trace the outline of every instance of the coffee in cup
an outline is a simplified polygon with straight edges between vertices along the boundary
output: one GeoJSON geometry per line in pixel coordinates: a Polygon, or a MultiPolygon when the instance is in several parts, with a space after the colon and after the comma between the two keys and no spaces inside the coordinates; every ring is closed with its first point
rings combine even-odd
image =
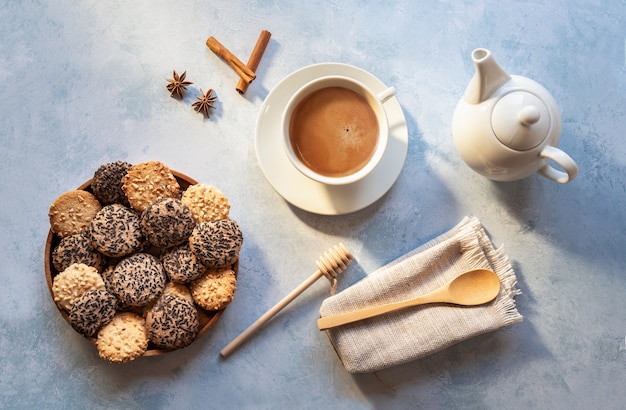
{"type": "Polygon", "coordinates": [[[383,103],[395,94],[395,90],[392,86],[376,96],[368,87],[357,81],[346,77],[336,76],[328,76],[311,81],[296,92],[287,105],[283,117],[283,127],[286,152],[293,165],[305,175],[321,183],[336,185],[346,184],[355,182],[367,175],[374,169],[382,157],[386,148],[388,137],[388,125],[383,103]]]}

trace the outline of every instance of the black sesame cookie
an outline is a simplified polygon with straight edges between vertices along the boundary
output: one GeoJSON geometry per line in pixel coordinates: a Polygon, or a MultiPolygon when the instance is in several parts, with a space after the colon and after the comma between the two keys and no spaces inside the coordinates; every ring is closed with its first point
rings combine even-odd
{"type": "Polygon", "coordinates": [[[60,237],[63,237],[87,231],[91,221],[96,214],[102,207],[98,199],[92,194],[86,191],[80,190],[71,190],[60,195],[51,205],[48,213],[51,230],[60,237]]]}
{"type": "Polygon", "coordinates": [[[194,253],[192,252],[188,243],[185,243],[174,248],[171,248],[161,255],[161,259],[164,268],[169,278],[172,282],[186,284],[202,276],[205,270],[205,266],[201,264],[194,253]]]}
{"type": "Polygon", "coordinates": [[[61,238],[60,242],[54,249],[52,253],[52,262],[57,271],[61,272],[74,263],[82,263],[95,268],[100,272],[107,263],[106,257],[94,249],[87,233],[80,233],[61,238]]]}
{"type": "Polygon", "coordinates": [[[94,248],[104,255],[112,257],[121,257],[132,253],[140,249],[144,241],[144,237],[140,225],[140,218],[137,213],[122,205],[118,204],[111,204],[103,207],[95,216],[91,222],[89,229],[89,236],[94,248]]]}
{"type": "Polygon", "coordinates": [[[125,193],[122,189],[122,179],[127,173],[131,167],[130,163],[122,161],[117,161],[101,165],[94,173],[91,184],[91,188],[95,196],[99,199],[102,204],[106,204],[119,203],[126,206],[129,206],[128,200],[125,193]]]}
{"type": "Polygon", "coordinates": [[[233,300],[236,289],[236,276],[233,270],[228,268],[220,269],[208,270],[203,276],[192,283],[190,289],[194,301],[201,307],[205,309],[214,311],[223,309],[233,300]]]}
{"type": "Polygon", "coordinates": [[[95,289],[83,293],[75,302],[72,307],[69,317],[70,323],[74,329],[86,336],[90,337],[94,336],[101,327],[113,319],[116,313],[117,301],[115,297],[105,290],[101,289],[95,289]]]}
{"type": "Polygon", "coordinates": [[[176,179],[169,168],[164,164],[158,161],[148,161],[132,166],[122,180],[123,184],[122,187],[127,197],[132,208],[142,212],[149,206],[160,199],[165,198],[179,198],[180,187],[176,179]]]}
{"type": "Polygon", "coordinates": [[[189,239],[190,247],[193,252],[201,263],[210,268],[222,267],[232,265],[238,260],[239,254],[243,241],[243,236],[236,221],[229,219],[224,219],[200,223],[196,225],[189,239]]]}
{"type": "Polygon", "coordinates": [[[150,340],[154,345],[160,348],[171,349],[181,348],[186,346],[193,342],[197,335],[199,328],[199,316],[198,311],[194,303],[184,298],[171,294],[164,294],[157,301],[151,309],[147,312],[146,319],[146,325],[150,340]]]}
{"type": "Polygon", "coordinates": [[[169,248],[180,244],[187,241],[196,224],[189,208],[180,199],[174,198],[164,198],[150,205],[141,215],[140,223],[142,231],[147,241],[158,248],[169,248]]]}
{"type": "Polygon", "coordinates": [[[121,363],[133,360],[145,353],[148,347],[149,340],[144,318],[136,313],[128,312],[122,312],[116,314],[113,319],[99,330],[97,335],[96,346],[100,357],[114,363],[121,363]]]}
{"type": "Polygon", "coordinates": [[[144,306],[157,299],[162,293],[165,287],[167,280],[166,274],[160,261],[157,257],[146,253],[136,253],[123,259],[118,263],[108,279],[110,290],[124,306],[144,306]]]}

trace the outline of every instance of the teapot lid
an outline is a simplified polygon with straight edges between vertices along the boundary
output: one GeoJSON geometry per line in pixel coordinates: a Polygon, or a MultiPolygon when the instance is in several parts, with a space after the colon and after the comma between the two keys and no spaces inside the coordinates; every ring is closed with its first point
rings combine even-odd
{"type": "Polygon", "coordinates": [[[516,150],[529,150],[539,145],[548,135],[551,123],[550,113],[543,101],[534,94],[526,91],[513,91],[500,98],[493,108],[491,119],[493,131],[500,142],[510,148],[516,150]]]}

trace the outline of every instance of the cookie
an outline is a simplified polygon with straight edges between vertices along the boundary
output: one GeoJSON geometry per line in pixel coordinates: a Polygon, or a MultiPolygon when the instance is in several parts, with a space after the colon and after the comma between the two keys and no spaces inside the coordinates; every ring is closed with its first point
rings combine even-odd
{"type": "Polygon", "coordinates": [[[106,256],[115,257],[121,257],[132,253],[138,250],[142,246],[144,239],[140,224],[140,217],[131,209],[119,204],[111,204],[103,207],[94,217],[90,224],[88,233],[93,246],[98,251],[106,256]]]}
{"type": "Polygon", "coordinates": [[[155,161],[149,162],[145,162],[132,166],[122,180],[123,183],[122,188],[126,195],[132,208],[142,212],[149,206],[160,199],[165,198],[179,198],[180,187],[176,179],[169,168],[161,162],[155,161]]]}
{"type": "Polygon", "coordinates": [[[142,231],[147,241],[158,248],[167,248],[175,246],[187,241],[195,226],[195,222],[190,210],[180,199],[174,198],[164,198],[152,204],[142,213],[140,221],[142,231]]]}
{"type": "Polygon", "coordinates": [[[111,321],[102,327],[97,334],[96,346],[100,357],[114,363],[121,363],[131,361],[142,355],[148,348],[149,340],[144,318],[137,314],[130,312],[122,312],[116,314],[111,321]]]}
{"type": "Polygon", "coordinates": [[[229,219],[220,220],[198,223],[194,229],[189,239],[190,247],[192,251],[201,263],[209,268],[222,267],[232,265],[238,260],[239,254],[243,241],[243,236],[236,221],[229,219]]]}
{"type": "Polygon", "coordinates": [[[172,282],[168,282],[163,292],[162,296],[165,295],[170,294],[175,296],[184,298],[193,303],[193,298],[189,289],[186,285],[172,282]]]}
{"type": "Polygon", "coordinates": [[[195,184],[188,187],[183,193],[181,199],[190,209],[194,218],[197,223],[229,218],[230,205],[227,198],[220,190],[213,186],[202,184],[195,184]]]}
{"type": "Polygon", "coordinates": [[[166,273],[168,277],[172,282],[185,284],[199,278],[205,272],[205,266],[199,262],[195,254],[192,252],[188,243],[185,243],[177,247],[170,249],[161,255],[161,260],[166,273]]]}
{"type": "Polygon", "coordinates": [[[121,161],[117,161],[101,165],[94,173],[91,183],[91,188],[93,193],[99,200],[103,204],[119,203],[126,206],[129,206],[128,200],[125,193],[122,189],[122,179],[127,173],[131,167],[130,163],[121,161]]]}
{"type": "Polygon", "coordinates": [[[233,300],[236,289],[236,276],[233,270],[229,269],[218,269],[214,270],[209,270],[199,279],[193,282],[190,287],[191,293],[194,300],[199,306],[205,309],[214,311],[223,309],[233,300]]]}
{"type": "Polygon", "coordinates": [[[82,263],[95,268],[100,272],[107,263],[106,257],[94,249],[87,233],[80,233],[61,238],[60,242],[54,249],[52,253],[52,259],[53,265],[59,273],[74,263],[82,263]]]}
{"type": "Polygon", "coordinates": [[[144,306],[157,299],[162,293],[165,287],[167,279],[162,265],[158,258],[152,255],[145,253],[136,253],[121,260],[108,278],[111,293],[113,293],[123,305],[130,306],[144,306]]]}
{"type": "Polygon", "coordinates": [[[146,325],[150,340],[154,345],[160,348],[173,349],[185,347],[194,341],[197,335],[199,328],[199,316],[198,311],[194,303],[182,297],[176,296],[172,294],[163,294],[148,312],[146,316],[146,325]]]}
{"type": "Polygon", "coordinates": [[[113,319],[114,315],[116,314],[117,302],[115,297],[105,290],[95,289],[83,293],[75,302],[72,307],[69,317],[70,323],[74,329],[86,336],[90,337],[94,336],[101,327],[113,319]]]}
{"type": "Polygon", "coordinates": [[[52,289],[54,302],[67,312],[70,312],[75,301],[84,293],[90,290],[105,288],[103,279],[95,268],[79,263],[74,263],[54,277],[52,289]]]}
{"type": "Polygon", "coordinates": [[[48,213],[51,230],[59,236],[63,237],[80,233],[87,230],[91,221],[96,214],[103,206],[94,195],[86,191],[80,190],[71,190],[60,195],[51,205],[48,213]]]}

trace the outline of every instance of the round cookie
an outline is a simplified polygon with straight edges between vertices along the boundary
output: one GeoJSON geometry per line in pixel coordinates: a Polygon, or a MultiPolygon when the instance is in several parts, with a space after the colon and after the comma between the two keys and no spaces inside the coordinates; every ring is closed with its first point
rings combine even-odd
{"type": "Polygon", "coordinates": [[[192,252],[188,243],[185,243],[177,247],[170,249],[161,255],[161,260],[164,268],[170,280],[176,283],[188,283],[200,277],[204,273],[205,269],[204,265],[199,262],[195,254],[192,252]]]}
{"type": "Polygon", "coordinates": [[[126,195],[132,208],[142,212],[149,206],[160,199],[165,198],[179,198],[180,187],[176,179],[167,166],[158,161],[145,162],[132,166],[122,180],[123,183],[122,188],[126,195]]]}
{"type": "Polygon", "coordinates": [[[74,263],[82,263],[95,268],[99,271],[107,264],[106,257],[94,249],[87,233],[80,233],[61,238],[60,242],[54,249],[52,253],[52,262],[57,271],[61,272],[74,263]]]}
{"type": "Polygon", "coordinates": [[[79,263],[74,263],[54,277],[52,290],[55,303],[67,312],[70,312],[75,301],[84,293],[90,290],[97,289],[105,289],[103,279],[95,268],[79,263]]]}
{"type": "Polygon", "coordinates": [[[184,298],[193,303],[193,298],[189,289],[186,285],[172,282],[168,282],[166,286],[162,295],[170,294],[175,296],[184,298]]]}
{"type": "Polygon", "coordinates": [[[172,294],[163,294],[146,315],[146,325],[150,340],[157,347],[168,349],[173,349],[185,347],[195,340],[197,334],[199,329],[199,316],[198,311],[194,303],[182,297],[179,297],[172,294]]]}
{"type": "Polygon", "coordinates": [[[113,319],[116,313],[117,303],[115,297],[105,290],[95,289],[83,293],[74,303],[69,316],[70,323],[74,329],[88,337],[94,336],[101,327],[113,319]]]}
{"type": "Polygon", "coordinates": [[[180,199],[174,198],[164,198],[150,205],[141,215],[140,223],[142,231],[147,241],[158,248],[167,248],[178,245],[186,241],[195,227],[195,223],[190,210],[180,199]]]}
{"type": "Polygon", "coordinates": [[[129,204],[125,193],[122,189],[122,179],[127,173],[131,167],[130,163],[121,161],[117,161],[102,165],[96,170],[92,179],[91,186],[92,191],[102,204],[106,204],[119,203],[128,206],[129,204]]]}
{"type": "Polygon", "coordinates": [[[108,279],[110,290],[124,306],[144,306],[157,299],[162,293],[165,287],[167,279],[165,272],[161,263],[155,256],[145,253],[137,253],[123,259],[118,263],[108,279]]]}
{"type": "Polygon", "coordinates": [[[105,206],[98,212],[90,223],[89,232],[90,239],[94,248],[101,253],[107,256],[114,257],[122,257],[138,250],[142,246],[144,239],[140,224],[140,218],[134,211],[120,204],[111,204],[105,206]]]}
{"type": "Polygon", "coordinates": [[[238,225],[234,220],[228,219],[198,223],[194,229],[189,239],[190,247],[192,251],[203,265],[211,268],[228,266],[233,264],[238,260],[239,254],[243,241],[243,237],[240,229],[238,225]]]}
{"type": "Polygon", "coordinates": [[[213,186],[202,184],[195,184],[188,187],[183,193],[181,199],[190,209],[194,218],[197,223],[221,219],[226,219],[229,217],[230,205],[227,198],[220,190],[213,186]]]}
{"type": "Polygon", "coordinates": [[[48,214],[52,231],[61,237],[72,235],[83,232],[87,230],[91,221],[96,214],[103,206],[94,195],[86,191],[80,190],[72,190],[62,194],[51,204],[48,214]]]}
{"type": "Polygon", "coordinates": [[[219,310],[223,309],[233,300],[236,289],[236,276],[234,271],[230,269],[217,269],[208,271],[205,275],[191,284],[190,288],[192,296],[197,304],[201,307],[207,310],[219,310]]]}
{"type": "Polygon", "coordinates": [[[122,312],[116,314],[111,321],[102,327],[97,334],[96,346],[100,357],[114,363],[121,363],[130,361],[142,355],[148,348],[149,340],[144,318],[137,314],[130,312],[122,312]]]}

